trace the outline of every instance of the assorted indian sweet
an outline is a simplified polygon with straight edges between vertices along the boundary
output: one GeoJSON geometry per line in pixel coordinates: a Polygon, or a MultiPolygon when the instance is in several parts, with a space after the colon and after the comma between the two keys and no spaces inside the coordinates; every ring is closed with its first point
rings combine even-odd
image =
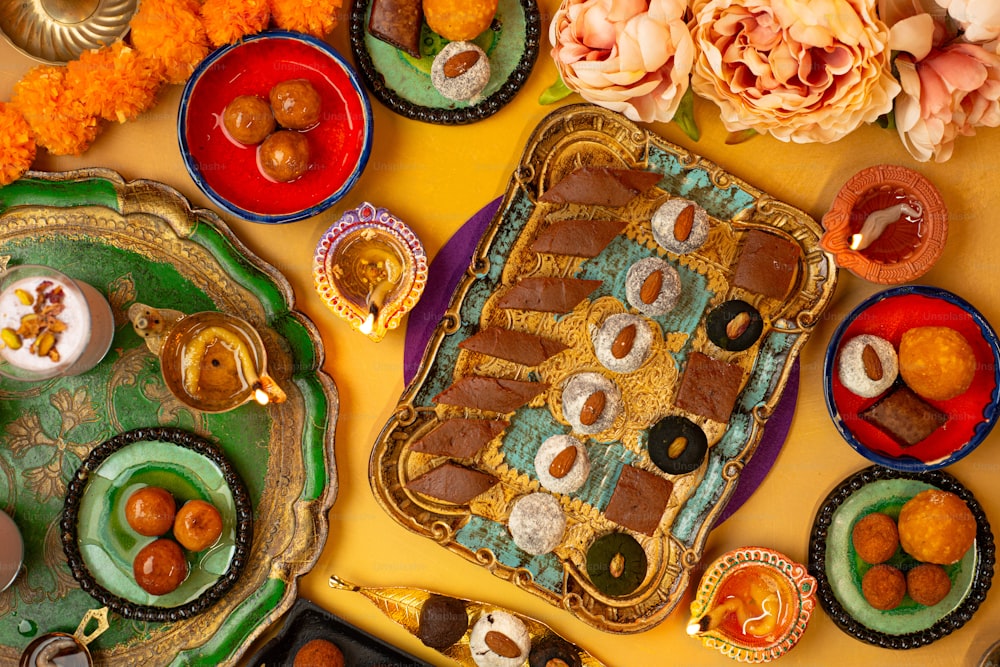
{"type": "Polygon", "coordinates": [[[448,42],[433,59],[431,69],[431,80],[434,87],[445,97],[451,100],[466,102],[474,101],[486,87],[490,79],[491,69],[487,54],[476,44],[466,41],[448,42]]]}
{"type": "Polygon", "coordinates": [[[932,487],[918,493],[903,504],[896,519],[884,512],[871,512],[858,519],[852,529],[851,540],[855,554],[868,566],[861,578],[861,591],[866,601],[875,609],[888,611],[898,608],[908,598],[919,605],[932,606],[944,599],[952,589],[951,576],[946,568],[962,559],[973,546],[978,528],[975,518],[968,506],[957,494],[932,487]]]}
{"type": "Polygon", "coordinates": [[[344,667],[345,663],[344,655],[337,644],[325,638],[315,638],[306,642],[296,650],[291,667],[344,667]]]}
{"type": "Polygon", "coordinates": [[[259,172],[270,181],[281,183],[291,182],[303,176],[310,169],[311,151],[307,132],[321,121],[323,108],[321,95],[308,79],[300,78],[278,82],[268,91],[266,100],[259,96],[249,94],[239,95],[229,102],[222,113],[221,125],[226,136],[236,143],[247,146],[256,146],[255,158],[259,172]]]}
{"type": "Polygon", "coordinates": [[[219,541],[223,531],[223,521],[219,510],[210,502],[200,499],[189,500],[178,508],[175,496],[165,488],[144,484],[127,495],[122,509],[127,525],[141,536],[158,538],[142,546],[133,560],[133,573],[136,583],[151,595],[165,595],[176,589],[187,578],[189,565],[185,551],[198,552],[207,549],[219,541]]]}
{"type": "Polygon", "coordinates": [[[802,249],[783,234],[751,226],[733,232],[739,240],[722,270],[702,257],[716,257],[711,228],[717,224],[699,204],[660,191],[661,174],[651,170],[580,165],[554,180],[538,197],[538,224],[516,247],[519,254],[506,265],[531,268],[513,272],[486,301],[478,324],[459,340],[454,372],[436,388],[432,425],[409,439],[404,488],[419,507],[466,508],[471,521],[458,540],[480,538],[507,563],[527,563],[536,579],[564,586],[564,567],[570,565],[569,583],[603,599],[622,599],[639,594],[661,575],[665,556],[658,545],[670,537],[673,519],[704,475],[711,452],[725,436],[771,324],[801,275],[802,249]],[[624,243],[637,243],[645,252],[628,255],[621,252],[624,243]],[[690,287],[711,282],[711,293],[690,287]]]}
{"type": "Polygon", "coordinates": [[[849,339],[839,349],[837,361],[837,377],[845,389],[860,397],[875,400],[860,411],[858,415],[890,436],[903,447],[911,447],[923,441],[948,422],[949,416],[944,402],[962,395],[969,389],[975,376],[977,365],[975,354],[968,340],[956,329],[946,326],[919,326],[904,330],[897,346],[885,338],[874,334],[860,334],[849,339]]]}

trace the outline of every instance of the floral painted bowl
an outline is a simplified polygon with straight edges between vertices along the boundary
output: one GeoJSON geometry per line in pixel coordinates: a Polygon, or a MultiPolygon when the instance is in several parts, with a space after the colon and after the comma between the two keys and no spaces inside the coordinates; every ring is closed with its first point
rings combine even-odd
{"type": "Polygon", "coordinates": [[[990,433],[1000,416],[1000,342],[994,329],[981,313],[962,298],[948,291],[931,286],[907,285],[888,289],[874,295],[855,308],[835,330],[826,353],[824,369],[824,390],[827,407],[835,426],[849,445],[870,461],[895,470],[919,472],[946,467],[969,455],[990,433]],[[840,379],[839,366],[844,345],[857,335],[870,334],[885,339],[897,349],[903,333],[916,326],[945,326],[956,330],[969,342],[976,359],[976,371],[970,387],[960,395],[945,401],[924,401],[947,417],[947,421],[925,438],[913,445],[904,445],[889,433],[862,417],[863,413],[884,396],[903,385],[901,378],[881,395],[865,398],[848,390],[840,379]]]}
{"type": "Polygon", "coordinates": [[[313,264],[314,286],[325,304],[355,329],[377,342],[390,330],[398,327],[402,319],[417,303],[427,282],[428,264],[426,255],[420,240],[408,226],[385,209],[365,202],[356,209],[345,212],[338,222],[329,228],[318,244],[313,264]]]}
{"type": "Polygon", "coordinates": [[[826,231],[820,241],[822,248],[834,254],[837,265],[870,282],[885,284],[898,284],[915,280],[930,270],[943,253],[948,231],[947,209],[936,187],[920,174],[908,168],[896,165],[877,165],[862,170],[849,179],[837,195],[831,207],[821,221],[826,231]]]}
{"type": "Polygon", "coordinates": [[[793,648],[805,631],[815,604],[816,580],[807,572],[806,567],[771,549],[759,547],[747,547],[727,552],[707,567],[690,608],[691,616],[687,630],[689,634],[699,638],[705,646],[717,649],[727,656],[742,662],[756,663],[774,660],[793,648]]]}
{"type": "Polygon", "coordinates": [[[357,75],[346,59],[324,41],[297,33],[273,31],[249,36],[238,43],[218,49],[203,60],[184,86],[178,113],[178,139],[187,171],[201,190],[220,208],[241,218],[260,223],[286,223],[317,215],[342,198],[360,178],[370,156],[374,117],[357,75]],[[296,79],[307,79],[319,94],[321,105],[320,121],[301,133],[309,140],[309,169],[298,178],[284,183],[271,180],[258,168],[257,145],[242,145],[229,137],[221,122],[227,105],[237,96],[252,95],[267,100],[271,89],[278,83],[296,79]]]}

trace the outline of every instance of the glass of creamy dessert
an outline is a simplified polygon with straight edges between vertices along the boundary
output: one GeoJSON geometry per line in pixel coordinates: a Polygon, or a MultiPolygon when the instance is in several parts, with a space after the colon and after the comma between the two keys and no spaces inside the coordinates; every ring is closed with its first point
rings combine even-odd
{"type": "Polygon", "coordinates": [[[92,368],[103,359],[110,347],[114,332],[114,320],[108,300],[91,285],[73,279],[54,269],[39,265],[22,265],[9,268],[0,275],[0,374],[16,380],[34,381],[57,377],[78,375],[92,368]]]}

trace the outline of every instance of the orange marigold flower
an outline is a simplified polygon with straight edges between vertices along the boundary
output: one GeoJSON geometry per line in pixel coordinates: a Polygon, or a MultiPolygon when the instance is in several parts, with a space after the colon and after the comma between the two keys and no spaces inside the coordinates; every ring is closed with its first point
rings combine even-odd
{"type": "Polygon", "coordinates": [[[6,185],[20,178],[31,166],[36,155],[36,143],[32,132],[23,114],[12,105],[0,101],[0,185],[6,185]]]}
{"type": "Polygon", "coordinates": [[[232,44],[246,36],[258,33],[267,28],[271,15],[269,0],[205,0],[200,10],[204,28],[211,43],[216,46],[232,44]]]}
{"type": "Polygon", "coordinates": [[[80,99],[86,111],[110,121],[123,122],[134,119],[154,105],[156,96],[163,82],[163,66],[161,62],[130,47],[120,40],[111,45],[82,53],[78,59],[68,63],[66,81],[70,92],[80,99]]]}
{"type": "Polygon", "coordinates": [[[83,153],[96,138],[101,128],[95,115],[87,113],[80,100],[68,92],[65,80],[66,68],[62,66],[38,65],[30,70],[15,84],[11,102],[23,115],[34,133],[36,142],[53,155],[78,155],[83,153]]]}
{"type": "Polygon", "coordinates": [[[164,67],[164,76],[167,82],[173,84],[183,84],[196,67],[212,49],[199,14],[200,4],[195,0],[143,0],[130,23],[132,45],[139,51],[160,61],[164,67]]]}
{"type": "Polygon", "coordinates": [[[271,0],[271,15],[276,25],[281,29],[305,33],[321,39],[329,34],[338,23],[337,11],[342,5],[342,0],[271,0]]]}

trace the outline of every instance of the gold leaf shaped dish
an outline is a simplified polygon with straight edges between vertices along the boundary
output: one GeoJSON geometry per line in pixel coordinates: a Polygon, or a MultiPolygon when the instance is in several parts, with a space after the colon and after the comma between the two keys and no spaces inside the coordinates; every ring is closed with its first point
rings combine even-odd
{"type": "Polygon", "coordinates": [[[398,327],[404,315],[410,311],[420,298],[427,281],[428,261],[420,240],[408,226],[385,209],[364,202],[358,208],[347,211],[321,238],[314,257],[313,272],[315,288],[326,305],[355,329],[378,343],[390,330],[398,327]]]}
{"type": "Polygon", "coordinates": [[[0,4],[0,29],[11,44],[31,57],[44,62],[59,64],[75,59],[86,50],[99,48],[116,40],[127,32],[130,20],[138,7],[138,0],[37,0],[33,2],[7,2],[0,4]]]}
{"type": "MultiPolygon", "coordinates": [[[[531,663],[577,665],[581,667],[603,667],[603,663],[584,649],[563,638],[541,621],[506,609],[500,606],[463,598],[450,597],[424,589],[408,587],[368,587],[352,584],[333,574],[328,581],[331,588],[361,593],[388,617],[443,655],[466,667],[475,667],[479,664],[473,656],[473,651],[496,652],[519,646],[522,654],[505,656],[513,660],[523,655],[522,663],[527,664],[531,655],[531,663]],[[449,637],[440,642],[426,637],[427,628],[421,628],[422,613],[429,601],[433,604],[442,601],[449,604],[448,610],[458,610],[459,617],[463,607],[468,621],[463,631],[460,621],[453,635],[456,639],[449,644],[449,637]],[[519,638],[505,640],[489,636],[490,632],[504,633],[512,635],[524,631],[519,638]]],[[[436,616],[449,615],[453,621],[454,615],[445,612],[436,616]]]]}

